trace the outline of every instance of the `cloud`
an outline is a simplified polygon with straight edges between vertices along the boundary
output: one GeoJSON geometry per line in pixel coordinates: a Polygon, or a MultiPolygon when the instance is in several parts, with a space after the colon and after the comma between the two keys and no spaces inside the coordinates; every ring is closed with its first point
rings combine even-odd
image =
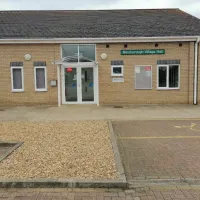
{"type": "Polygon", "coordinates": [[[198,17],[200,17],[200,1],[198,0],[182,0],[176,1],[172,0],[164,1],[158,0],[154,0],[142,1],[138,2],[138,0],[121,0],[117,2],[109,3],[108,5],[104,4],[103,4],[97,7],[94,4],[82,6],[77,8],[80,9],[128,9],[139,9],[158,8],[179,8],[189,13],[198,17]]]}
{"type": "Polygon", "coordinates": [[[0,10],[51,10],[55,9],[60,10],[83,9],[126,9],[159,8],[179,8],[196,16],[200,17],[200,1],[198,0],[168,0],[164,1],[160,0],[145,0],[141,1],[135,0],[84,0],[33,0],[35,1],[29,0],[0,0],[0,10]]]}
{"type": "MultiPolygon", "coordinates": [[[[167,1],[154,0],[140,1],[140,2],[137,0],[121,0],[117,2],[112,2],[112,4],[107,5],[105,4],[100,6],[105,9],[107,8],[112,9],[132,9],[130,8],[134,9],[151,8],[163,8],[167,6],[168,5],[167,1]]],[[[91,7],[95,8],[94,4],[93,6],[92,4],[91,7]]]]}
{"type": "Polygon", "coordinates": [[[50,10],[54,9],[65,10],[76,9],[77,7],[81,7],[86,5],[90,5],[92,4],[96,6],[100,6],[103,4],[114,3],[120,1],[118,0],[95,0],[95,4],[93,0],[69,0],[33,0],[35,1],[29,0],[0,0],[0,9],[3,10],[35,10],[33,9],[40,10],[38,9],[45,10],[50,10]]]}
{"type": "Polygon", "coordinates": [[[191,14],[200,18],[200,2],[199,1],[192,4],[189,4],[181,7],[183,10],[191,14]]]}

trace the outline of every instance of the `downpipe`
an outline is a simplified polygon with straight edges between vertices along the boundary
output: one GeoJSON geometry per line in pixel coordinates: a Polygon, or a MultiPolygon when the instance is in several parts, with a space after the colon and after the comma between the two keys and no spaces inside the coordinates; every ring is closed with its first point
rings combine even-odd
{"type": "Polygon", "coordinates": [[[199,36],[196,41],[195,44],[195,56],[194,71],[194,100],[193,104],[196,105],[197,105],[198,101],[197,100],[197,96],[198,80],[198,49],[200,40],[200,36],[199,36]]]}

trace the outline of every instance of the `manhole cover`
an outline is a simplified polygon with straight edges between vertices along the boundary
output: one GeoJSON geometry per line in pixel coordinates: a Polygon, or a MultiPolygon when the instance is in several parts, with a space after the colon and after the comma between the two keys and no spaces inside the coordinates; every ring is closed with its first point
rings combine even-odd
{"type": "Polygon", "coordinates": [[[0,162],[7,157],[14,151],[24,143],[22,142],[18,142],[14,143],[10,142],[0,142],[0,162]]]}

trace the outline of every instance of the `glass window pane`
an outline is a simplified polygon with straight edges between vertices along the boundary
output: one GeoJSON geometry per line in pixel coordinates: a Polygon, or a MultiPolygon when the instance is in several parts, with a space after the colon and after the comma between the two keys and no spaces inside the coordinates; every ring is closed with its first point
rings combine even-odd
{"type": "Polygon", "coordinates": [[[13,89],[22,89],[22,70],[20,68],[16,69],[18,68],[14,68],[13,71],[13,89]]]}
{"type": "Polygon", "coordinates": [[[158,73],[159,79],[159,87],[167,87],[166,76],[167,78],[167,67],[162,66],[164,67],[159,67],[159,73],[158,71],[159,75],[158,73]]]}
{"type": "MultiPolygon", "coordinates": [[[[79,46],[79,50],[80,56],[82,56],[88,58],[91,60],[94,60],[95,62],[95,45],[81,45],[79,46]]],[[[82,59],[84,60],[80,59],[80,62],[85,62],[84,59],[82,59]]]]}
{"type": "Polygon", "coordinates": [[[94,101],[94,87],[93,72],[93,68],[82,68],[81,71],[81,75],[82,91],[82,101],[94,101]]]}
{"type": "Polygon", "coordinates": [[[63,62],[68,63],[66,62],[71,63],[78,62],[78,57],[65,57],[63,60],[63,62]]]}
{"type": "Polygon", "coordinates": [[[148,66],[136,66],[135,69],[135,89],[152,89],[152,67],[147,65],[148,66]]]}
{"type": "Polygon", "coordinates": [[[45,69],[43,68],[36,68],[36,88],[38,89],[42,89],[46,88],[45,85],[45,69]]]}
{"type": "Polygon", "coordinates": [[[122,74],[122,67],[113,67],[113,74],[122,74]]]}
{"type": "Polygon", "coordinates": [[[178,81],[179,75],[179,66],[175,65],[171,66],[169,66],[169,87],[172,88],[177,88],[179,85],[179,79],[178,81]]]}
{"type": "Polygon", "coordinates": [[[80,57],[79,60],[79,62],[91,62],[91,60],[85,57],[80,57]]]}
{"type": "Polygon", "coordinates": [[[65,95],[66,101],[72,101],[76,102],[78,100],[77,93],[77,69],[75,68],[65,68],[65,95]]]}
{"type": "MultiPolygon", "coordinates": [[[[62,58],[69,56],[78,56],[78,45],[62,45],[62,58]]],[[[67,62],[77,62],[77,59],[71,59],[67,62]]]]}

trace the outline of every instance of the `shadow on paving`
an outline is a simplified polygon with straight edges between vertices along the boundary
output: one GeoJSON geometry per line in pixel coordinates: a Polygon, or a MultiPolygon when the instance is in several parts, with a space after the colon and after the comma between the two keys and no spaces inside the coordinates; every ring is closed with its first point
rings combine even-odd
{"type": "Polygon", "coordinates": [[[177,120],[172,121],[168,120],[155,120],[151,121],[113,121],[113,129],[116,136],[120,153],[126,176],[128,181],[133,180],[156,179],[175,179],[200,178],[200,156],[199,152],[200,142],[200,120],[177,120]]]}

